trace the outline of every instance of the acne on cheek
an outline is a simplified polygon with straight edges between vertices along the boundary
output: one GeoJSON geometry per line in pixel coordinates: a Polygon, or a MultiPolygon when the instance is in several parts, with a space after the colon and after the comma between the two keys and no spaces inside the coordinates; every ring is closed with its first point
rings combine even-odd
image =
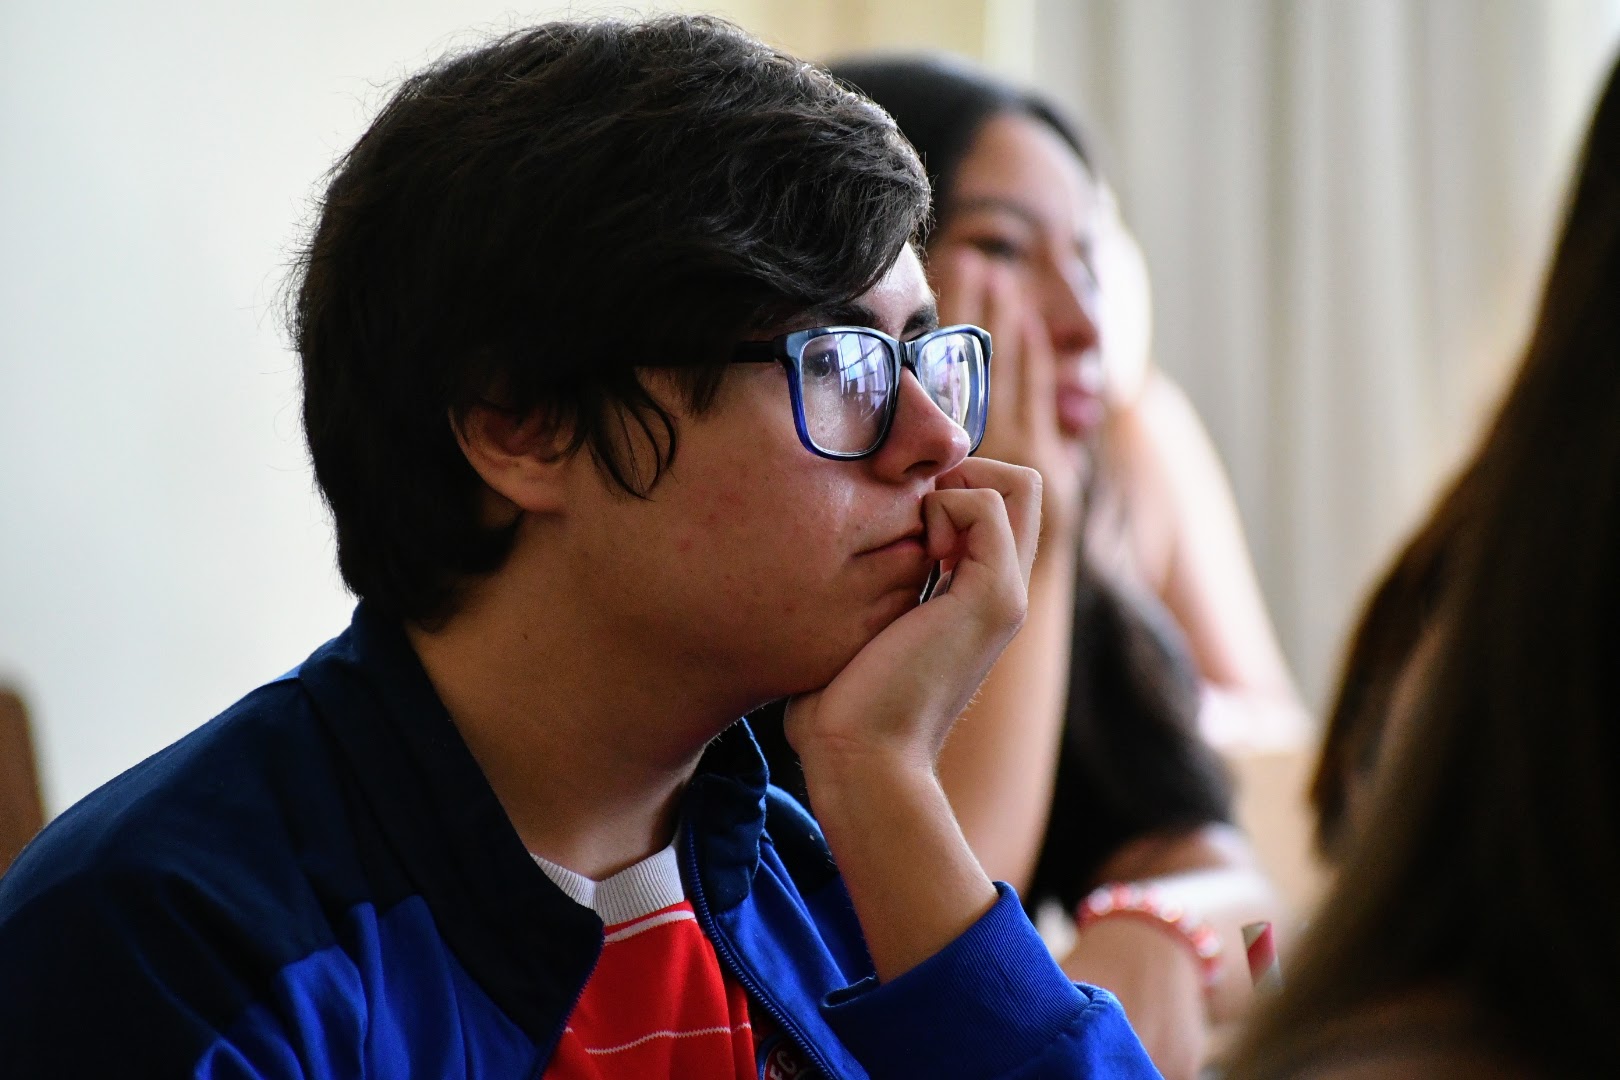
{"type": "Polygon", "coordinates": [[[715,492],[708,507],[701,516],[700,521],[701,528],[706,532],[711,533],[724,527],[727,523],[737,521],[742,514],[746,512],[746,502],[742,494],[743,482],[737,485],[724,487],[715,492]]]}
{"type": "Polygon", "coordinates": [[[733,527],[748,513],[745,495],[752,481],[740,477],[736,483],[718,487],[706,494],[694,515],[674,539],[674,548],[680,556],[689,556],[695,551],[712,544],[713,539],[733,527]]]}

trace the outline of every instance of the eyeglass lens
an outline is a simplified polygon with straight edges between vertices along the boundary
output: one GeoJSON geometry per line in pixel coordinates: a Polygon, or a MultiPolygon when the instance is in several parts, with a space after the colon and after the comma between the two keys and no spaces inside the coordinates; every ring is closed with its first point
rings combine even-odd
{"type": "Polygon", "coordinates": [[[860,453],[872,447],[881,435],[889,402],[894,386],[887,344],[880,338],[854,333],[835,333],[812,338],[805,346],[801,362],[801,386],[806,424],[813,442],[823,450],[838,454],[860,453]]]}
{"type": "Polygon", "coordinates": [[[918,377],[929,396],[942,411],[961,427],[969,428],[974,395],[983,367],[983,358],[979,340],[967,334],[947,334],[930,340],[923,345],[917,358],[918,377]]]}
{"type": "MultiPolygon", "coordinates": [[[[800,364],[802,401],[807,429],[813,442],[823,451],[838,454],[858,454],[871,450],[879,441],[898,386],[888,352],[890,346],[881,338],[851,330],[814,337],[805,345],[800,364]]],[[[945,334],[927,341],[916,356],[917,376],[924,390],[941,410],[961,427],[968,428],[983,417],[975,417],[975,399],[982,391],[984,359],[979,340],[970,334],[945,334]]]]}

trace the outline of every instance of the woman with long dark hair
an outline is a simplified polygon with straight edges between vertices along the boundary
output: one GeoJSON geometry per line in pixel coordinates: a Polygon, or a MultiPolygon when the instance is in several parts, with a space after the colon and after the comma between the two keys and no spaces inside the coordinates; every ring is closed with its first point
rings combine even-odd
{"type": "MultiPolygon", "coordinates": [[[[995,335],[990,424],[979,454],[1037,468],[1044,478],[1042,534],[1025,624],[958,725],[940,762],[941,775],[966,835],[989,874],[1018,886],[1032,912],[1049,903],[1078,916],[1078,933],[1061,958],[1070,974],[1116,991],[1159,1067],[1172,1078],[1197,1073],[1212,1028],[1239,1015],[1248,996],[1240,922],[1274,914],[1274,901],[1232,819],[1232,792],[1219,757],[1200,735],[1200,719],[1224,715],[1227,727],[1296,719],[1299,710],[1258,593],[1224,475],[1191,408],[1172,384],[1147,364],[1146,272],[1080,137],[1049,105],[960,63],[930,56],[835,63],[832,71],[887,109],[920,153],[933,187],[935,218],[923,246],[943,321],[983,324],[995,335]]],[[[772,754],[774,780],[794,787],[792,758],[768,719],[756,725],[772,754]]]]}
{"type": "Polygon", "coordinates": [[[1335,696],[1330,707],[1309,794],[1315,814],[1315,838],[1318,854],[1328,863],[1337,864],[1350,843],[1352,834],[1365,823],[1366,809],[1376,765],[1385,743],[1385,727],[1404,683],[1401,677],[1435,622],[1448,570],[1468,525],[1466,514],[1472,498],[1475,471],[1467,467],[1444,489],[1423,525],[1412,535],[1370,591],[1346,649],[1335,696]]]}
{"type": "Polygon", "coordinates": [[[1287,972],[1286,988],[1257,1019],[1231,1070],[1231,1078],[1598,1076],[1613,1073],[1615,1016],[1620,1015],[1620,933],[1612,916],[1620,889],[1620,737],[1614,679],[1620,660],[1620,68],[1613,70],[1598,103],[1522,367],[1472,463],[1465,522],[1448,557],[1440,607],[1398,689],[1368,805],[1350,839],[1338,882],[1287,972]]]}

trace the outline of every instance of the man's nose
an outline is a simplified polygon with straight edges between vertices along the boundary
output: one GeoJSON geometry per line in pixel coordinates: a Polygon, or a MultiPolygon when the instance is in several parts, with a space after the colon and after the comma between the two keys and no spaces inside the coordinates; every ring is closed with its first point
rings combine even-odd
{"type": "Polygon", "coordinates": [[[880,474],[892,479],[906,479],[939,475],[955,467],[969,455],[971,441],[967,431],[950,417],[929,397],[914,373],[907,369],[902,371],[895,416],[887,438],[872,459],[873,466],[880,474]]]}

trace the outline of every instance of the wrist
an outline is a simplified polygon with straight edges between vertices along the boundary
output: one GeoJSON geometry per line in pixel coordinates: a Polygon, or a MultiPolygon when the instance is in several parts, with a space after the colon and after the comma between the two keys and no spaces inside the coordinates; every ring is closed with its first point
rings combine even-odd
{"type": "Polygon", "coordinates": [[[1209,922],[1193,917],[1180,904],[1164,899],[1156,889],[1128,883],[1111,883],[1093,890],[1079,905],[1075,915],[1077,932],[1082,933],[1090,926],[1109,919],[1131,919],[1156,927],[1182,944],[1198,966],[1202,986],[1206,994],[1213,990],[1221,975],[1223,947],[1219,934],[1209,922]]]}
{"type": "Polygon", "coordinates": [[[839,747],[816,749],[801,757],[804,782],[819,819],[829,814],[861,812],[873,805],[912,806],[945,799],[933,764],[900,749],[839,747]]]}
{"type": "Polygon", "coordinates": [[[835,769],[806,768],[807,794],[852,902],[879,980],[886,983],[932,956],[963,933],[995,903],[997,893],[962,836],[942,787],[932,769],[862,758],[835,769]]]}

